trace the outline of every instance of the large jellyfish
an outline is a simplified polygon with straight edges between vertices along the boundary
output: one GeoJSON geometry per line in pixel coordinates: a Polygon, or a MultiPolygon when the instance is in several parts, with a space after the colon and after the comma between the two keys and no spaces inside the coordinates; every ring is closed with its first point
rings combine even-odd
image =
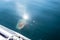
{"type": "Polygon", "coordinates": [[[25,14],[21,17],[23,18],[19,20],[17,24],[17,29],[21,29],[24,28],[24,27],[27,23],[28,19],[28,15],[25,14]]]}

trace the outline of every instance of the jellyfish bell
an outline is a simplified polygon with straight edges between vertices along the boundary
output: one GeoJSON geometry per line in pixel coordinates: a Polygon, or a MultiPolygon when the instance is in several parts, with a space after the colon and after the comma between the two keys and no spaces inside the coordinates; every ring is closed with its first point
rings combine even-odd
{"type": "Polygon", "coordinates": [[[17,24],[17,29],[21,29],[24,28],[25,24],[26,26],[26,21],[24,20],[20,20],[17,24]]]}

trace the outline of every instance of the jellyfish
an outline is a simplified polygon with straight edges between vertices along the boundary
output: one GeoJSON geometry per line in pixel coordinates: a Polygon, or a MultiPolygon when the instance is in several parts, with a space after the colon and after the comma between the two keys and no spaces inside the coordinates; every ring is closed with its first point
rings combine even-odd
{"type": "Polygon", "coordinates": [[[25,14],[21,17],[23,18],[19,20],[17,24],[17,28],[20,29],[25,28],[23,27],[27,24],[28,18],[28,16],[29,15],[25,14]]]}

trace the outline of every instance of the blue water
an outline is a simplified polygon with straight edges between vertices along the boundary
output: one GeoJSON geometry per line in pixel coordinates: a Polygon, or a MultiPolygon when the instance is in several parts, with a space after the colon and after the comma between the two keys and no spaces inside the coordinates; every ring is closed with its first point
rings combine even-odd
{"type": "Polygon", "coordinates": [[[17,23],[21,18],[16,11],[15,5],[14,2],[8,2],[8,3],[0,1],[0,24],[1,24],[11,29],[24,35],[33,40],[60,40],[60,0],[26,0],[26,3],[23,1],[25,0],[23,0],[19,2],[21,2],[21,3],[26,4],[26,9],[27,11],[30,15],[28,15],[32,18],[31,19],[28,24],[28,25],[23,28],[22,30],[18,30],[16,27],[17,23]],[[31,22],[34,20],[37,22],[35,23],[31,22]],[[37,24],[36,25],[36,23],[37,23],[37,24]],[[31,24],[32,24],[32,25],[31,26],[31,24]]]}

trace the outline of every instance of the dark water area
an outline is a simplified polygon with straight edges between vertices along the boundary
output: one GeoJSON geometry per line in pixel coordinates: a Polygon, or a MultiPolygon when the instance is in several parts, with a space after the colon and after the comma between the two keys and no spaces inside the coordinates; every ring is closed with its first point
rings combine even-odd
{"type": "MultiPolygon", "coordinates": [[[[21,18],[16,12],[15,5],[15,3],[14,5],[12,1],[12,3],[8,3],[8,5],[6,2],[6,4],[3,2],[0,3],[0,24],[5,26],[15,31],[20,33],[33,40],[60,40],[60,0],[25,0],[28,1],[24,4],[26,4],[26,9],[29,13],[31,17],[31,21],[29,21],[29,24],[22,29],[20,30],[19,31],[16,27],[18,20],[22,19],[21,18]],[[34,21],[33,20],[37,22],[35,23],[31,22],[34,21]],[[31,24],[32,24],[32,25],[31,26],[31,24]]],[[[23,2],[24,0],[21,1],[23,2]]]]}

